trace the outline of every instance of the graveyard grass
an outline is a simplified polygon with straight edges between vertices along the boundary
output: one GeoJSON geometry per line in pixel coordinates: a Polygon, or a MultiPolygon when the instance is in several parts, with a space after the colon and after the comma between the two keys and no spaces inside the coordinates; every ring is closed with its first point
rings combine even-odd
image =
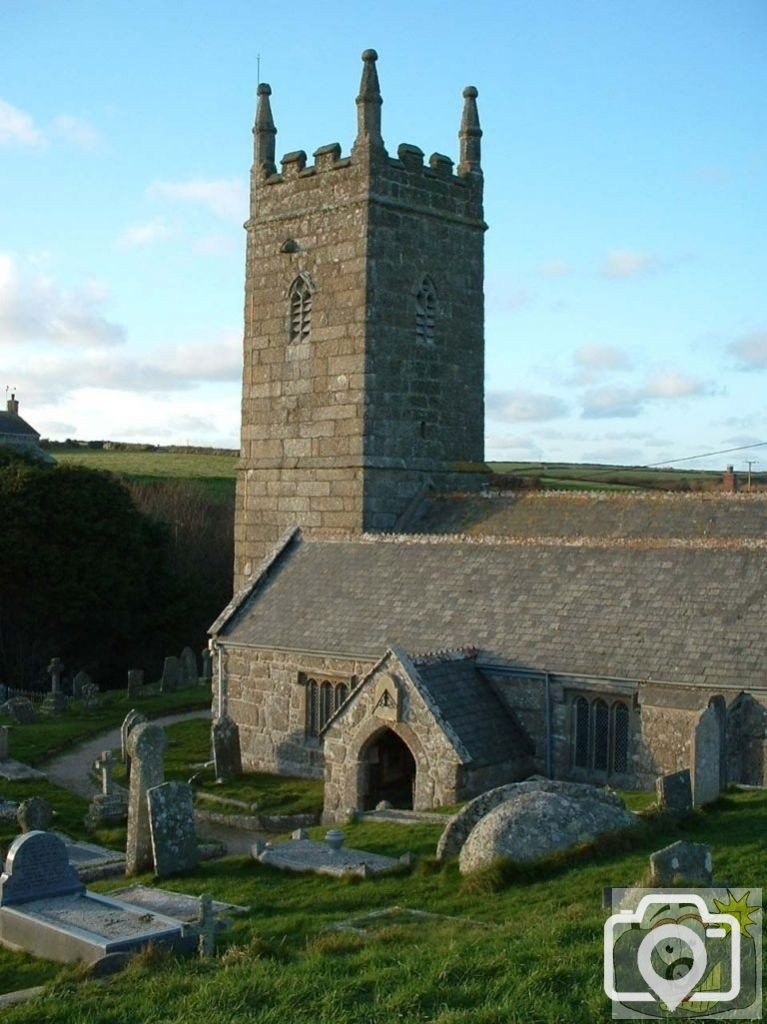
{"type": "MultiPolygon", "coordinates": [[[[8,1024],[50,1022],[117,1024],[126,1021],[194,1024],[244,1021],[271,1024],[390,1024],[401,1022],[444,1024],[592,1024],[611,1020],[601,985],[602,888],[639,882],[645,875],[650,852],[680,838],[707,843],[713,848],[715,876],[739,885],[759,885],[763,872],[763,836],[767,827],[767,794],[759,791],[729,792],[715,805],[677,824],[662,816],[652,816],[646,832],[585,849],[571,862],[562,856],[523,870],[499,863],[468,879],[461,879],[454,861],[442,867],[432,859],[440,827],[361,823],[345,826],[348,844],[391,855],[414,851],[420,861],[410,873],[367,880],[286,874],[240,857],[205,863],[193,872],[161,882],[163,887],[247,905],[252,909],[218,938],[215,959],[181,959],[155,951],[140,955],[123,974],[103,983],[85,980],[82,968],[27,964],[9,951],[0,952],[0,973],[23,985],[55,977],[41,999],[3,1011],[8,1024]],[[401,914],[365,935],[327,930],[334,923],[397,905],[461,919],[412,922],[401,914]]],[[[122,883],[116,878],[91,885],[104,892],[122,883]]]]}

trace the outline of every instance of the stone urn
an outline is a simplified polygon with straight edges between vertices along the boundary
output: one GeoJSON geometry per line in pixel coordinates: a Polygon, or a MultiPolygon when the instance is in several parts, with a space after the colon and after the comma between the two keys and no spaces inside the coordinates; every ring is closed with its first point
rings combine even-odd
{"type": "Polygon", "coordinates": [[[325,836],[325,842],[333,852],[337,852],[343,846],[345,839],[345,835],[343,831],[337,828],[329,829],[325,836]]]}

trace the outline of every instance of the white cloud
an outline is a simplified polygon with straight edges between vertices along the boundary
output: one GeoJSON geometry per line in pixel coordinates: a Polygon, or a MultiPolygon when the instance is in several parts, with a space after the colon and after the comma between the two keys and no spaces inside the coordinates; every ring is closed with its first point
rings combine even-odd
{"type": "Polygon", "coordinates": [[[574,351],[573,358],[575,365],[584,370],[601,371],[617,371],[629,369],[631,364],[628,354],[623,350],[615,346],[594,344],[581,346],[574,351]]]}
{"type": "Polygon", "coordinates": [[[637,389],[615,386],[607,386],[589,390],[582,396],[582,416],[586,418],[635,417],[641,412],[642,402],[641,392],[637,389]]]}
{"type": "Polygon", "coordinates": [[[532,392],[521,389],[488,393],[486,404],[489,415],[498,420],[509,422],[538,422],[557,418],[567,415],[568,405],[557,396],[532,392]]]}
{"type": "Polygon", "coordinates": [[[0,144],[14,144],[33,147],[40,147],[45,145],[45,139],[43,134],[35,125],[32,117],[4,100],[0,99],[0,144]]]}
{"type": "Polygon", "coordinates": [[[558,260],[552,260],[540,266],[537,270],[542,277],[553,278],[565,276],[571,272],[571,267],[566,261],[558,260]]]}
{"type": "Polygon", "coordinates": [[[149,221],[127,227],[117,239],[115,245],[119,248],[125,248],[144,247],[169,238],[173,236],[174,232],[160,217],[149,221]]]}
{"type": "Polygon", "coordinates": [[[612,279],[622,279],[639,276],[660,269],[661,263],[657,256],[651,253],[627,249],[609,251],[602,267],[602,275],[612,279]]]}
{"type": "Polygon", "coordinates": [[[633,417],[638,416],[643,410],[646,403],[661,400],[672,400],[696,397],[712,393],[714,389],[711,384],[700,379],[675,371],[664,371],[655,374],[637,387],[615,386],[606,386],[587,390],[582,397],[582,413],[583,418],[633,417]]]}
{"type": "Polygon", "coordinates": [[[753,369],[759,369],[767,367],[767,331],[757,331],[749,334],[729,344],[728,351],[738,360],[739,368],[748,370],[753,369]]]}
{"type": "Polygon", "coordinates": [[[54,134],[86,150],[93,149],[100,141],[100,136],[96,129],[86,120],[75,116],[62,114],[53,119],[51,130],[54,134]]]}
{"type": "Polygon", "coordinates": [[[213,180],[193,179],[188,181],[178,182],[157,181],[149,185],[148,194],[155,198],[200,204],[222,219],[240,223],[246,218],[248,207],[248,195],[245,183],[240,179],[219,179],[213,180]]]}
{"type": "Polygon", "coordinates": [[[45,342],[57,345],[90,347],[115,345],[124,341],[123,327],[105,318],[100,308],[104,300],[103,288],[92,283],[78,289],[68,289],[59,285],[49,276],[19,265],[18,261],[12,254],[0,252],[0,344],[45,342]]]}
{"type": "Polygon", "coordinates": [[[674,371],[667,371],[655,375],[647,381],[644,391],[648,398],[673,398],[686,397],[710,393],[711,389],[710,385],[698,378],[674,371]]]}

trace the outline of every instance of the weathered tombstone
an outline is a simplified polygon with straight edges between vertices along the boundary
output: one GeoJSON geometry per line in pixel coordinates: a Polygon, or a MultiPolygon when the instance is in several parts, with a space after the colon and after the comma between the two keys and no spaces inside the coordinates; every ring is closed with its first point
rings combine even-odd
{"type": "Polygon", "coordinates": [[[166,740],[162,728],[156,724],[147,722],[136,725],[128,734],[127,749],[131,762],[131,773],[129,795],[127,844],[126,855],[126,876],[153,868],[152,844],[150,832],[147,790],[162,784],[164,780],[163,754],[166,740]]]}
{"type": "Polygon", "coordinates": [[[142,696],[144,683],[144,671],[140,669],[130,669],[127,674],[127,694],[129,698],[137,698],[142,696]]]}
{"type": "Polygon", "coordinates": [[[193,687],[197,686],[199,677],[197,659],[195,653],[187,646],[181,651],[180,661],[182,684],[185,687],[193,687]]]}
{"type": "Polygon", "coordinates": [[[92,711],[98,705],[99,699],[99,687],[94,683],[84,683],[80,694],[84,707],[86,711],[92,711]]]}
{"type": "Polygon", "coordinates": [[[689,769],[684,770],[656,777],[656,789],[657,803],[671,814],[675,816],[682,817],[691,813],[693,808],[692,798],[691,779],[689,769]]]}
{"type": "Polygon", "coordinates": [[[130,760],[128,752],[128,737],[131,731],[135,726],[147,722],[147,717],[143,713],[135,709],[131,709],[127,714],[121,726],[121,757],[126,766],[126,772],[130,777],[130,760]]]}
{"type": "Polygon", "coordinates": [[[60,687],[61,674],[63,667],[61,659],[57,657],[53,657],[47,668],[47,671],[51,677],[51,693],[54,694],[60,692],[61,686],[60,687]]]}
{"type": "Polygon", "coordinates": [[[100,773],[101,777],[102,791],[103,795],[111,795],[113,791],[113,772],[115,763],[111,750],[101,751],[100,757],[94,763],[94,768],[100,773]]]}
{"type": "Polygon", "coordinates": [[[181,673],[181,666],[178,658],[174,656],[165,657],[161,681],[161,692],[165,693],[174,692],[178,689],[181,673]]]}
{"type": "Polygon", "coordinates": [[[208,647],[202,648],[201,657],[202,667],[201,680],[205,683],[209,683],[212,678],[212,662],[211,653],[208,647]]]}
{"type": "Polygon", "coordinates": [[[153,853],[155,874],[161,877],[180,871],[196,868],[200,859],[195,829],[193,792],[188,783],[178,782],[168,782],[148,789],[147,795],[152,849],[153,853]]]}
{"type": "Polygon", "coordinates": [[[72,695],[75,700],[81,700],[83,688],[92,682],[91,678],[88,673],[81,669],[74,677],[72,683],[72,695]]]}
{"type": "Polygon", "coordinates": [[[61,674],[63,669],[63,665],[59,657],[52,658],[47,670],[51,677],[51,690],[45,698],[42,707],[43,711],[47,714],[62,714],[66,707],[66,699],[61,687],[61,674]]]}
{"type": "Polygon", "coordinates": [[[692,743],[692,792],[694,805],[699,806],[715,801],[719,796],[720,788],[721,732],[719,718],[716,709],[710,705],[699,716],[693,730],[692,743]]]}
{"type": "Polygon", "coordinates": [[[215,776],[217,780],[223,781],[242,774],[242,765],[238,726],[228,715],[222,715],[213,722],[212,729],[212,741],[215,776]]]}
{"type": "Polygon", "coordinates": [[[84,892],[86,887],[80,880],[76,871],[70,864],[65,843],[55,834],[44,831],[31,831],[15,840],[9,851],[0,883],[0,906],[18,905],[35,900],[84,892]]]}
{"type": "Polygon", "coordinates": [[[36,720],[36,713],[33,705],[27,698],[11,698],[0,709],[4,713],[9,714],[18,724],[30,724],[36,720]]]}
{"type": "Polygon", "coordinates": [[[101,774],[102,792],[91,801],[85,820],[86,827],[90,829],[124,823],[127,817],[127,802],[122,792],[117,792],[112,778],[115,762],[110,750],[102,752],[94,764],[94,768],[101,774]]]}
{"type": "Polygon", "coordinates": [[[9,692],[7,684],[0,684],[0,703],[5,703],[8,699],[9,692]]]}
{"type": "Polygon", "coordinates": [[[0,761],[4,761],[8,758],[9,750],[9,726],[0,726],[0,761]]]}
{"type": "Polygon", "coordinates": [[[210,894],[202,894],[199,898],[199,911],[196,923],[196,927],[198,934],[198,955],[202,958],[212,957],[215,951],[215,935],[217,928],[217,922],[213,910],[213,901],[210,894]]]}
{"type": "Polygon", "coordinates": [[[650,855],[650,885],[655,886],[710,886],[712,882],[712,855],[709,847],[704,844],[678,841],[650,855]]]}
{"type": "Polygon", "coordinates": [[[19,806],[16,813],[17,820],[22,832],[26,833],[39,830],[44,831],[48,829],[52,820],[53,812],[49,802],[39,797],[32,797],[23,801],[19,806]]]}

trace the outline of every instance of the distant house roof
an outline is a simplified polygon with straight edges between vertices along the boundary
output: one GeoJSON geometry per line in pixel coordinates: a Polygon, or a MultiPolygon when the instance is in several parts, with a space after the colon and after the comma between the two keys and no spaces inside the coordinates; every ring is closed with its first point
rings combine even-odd
{"type": "Polygon", "coordinates": [[[27,437],[32,441],[36,442],[41,435],[23,419],[16,414],[6,411],[0,411],[0,437],[5,435],[20,439],[27,437]]]}
{"type": "Polygon", "coordinates": [[[261,581],[219,620],[220,640],[227,643],[378,658],[394,644],[413,654],[448,648],[476,646],[523,668],[581,675],[713,685],[766,686],[767,676],[767,541],[651,541],[471,540],[464,537],[387,536],[308,540],[297,537],[288,543],[261,581]]]}

